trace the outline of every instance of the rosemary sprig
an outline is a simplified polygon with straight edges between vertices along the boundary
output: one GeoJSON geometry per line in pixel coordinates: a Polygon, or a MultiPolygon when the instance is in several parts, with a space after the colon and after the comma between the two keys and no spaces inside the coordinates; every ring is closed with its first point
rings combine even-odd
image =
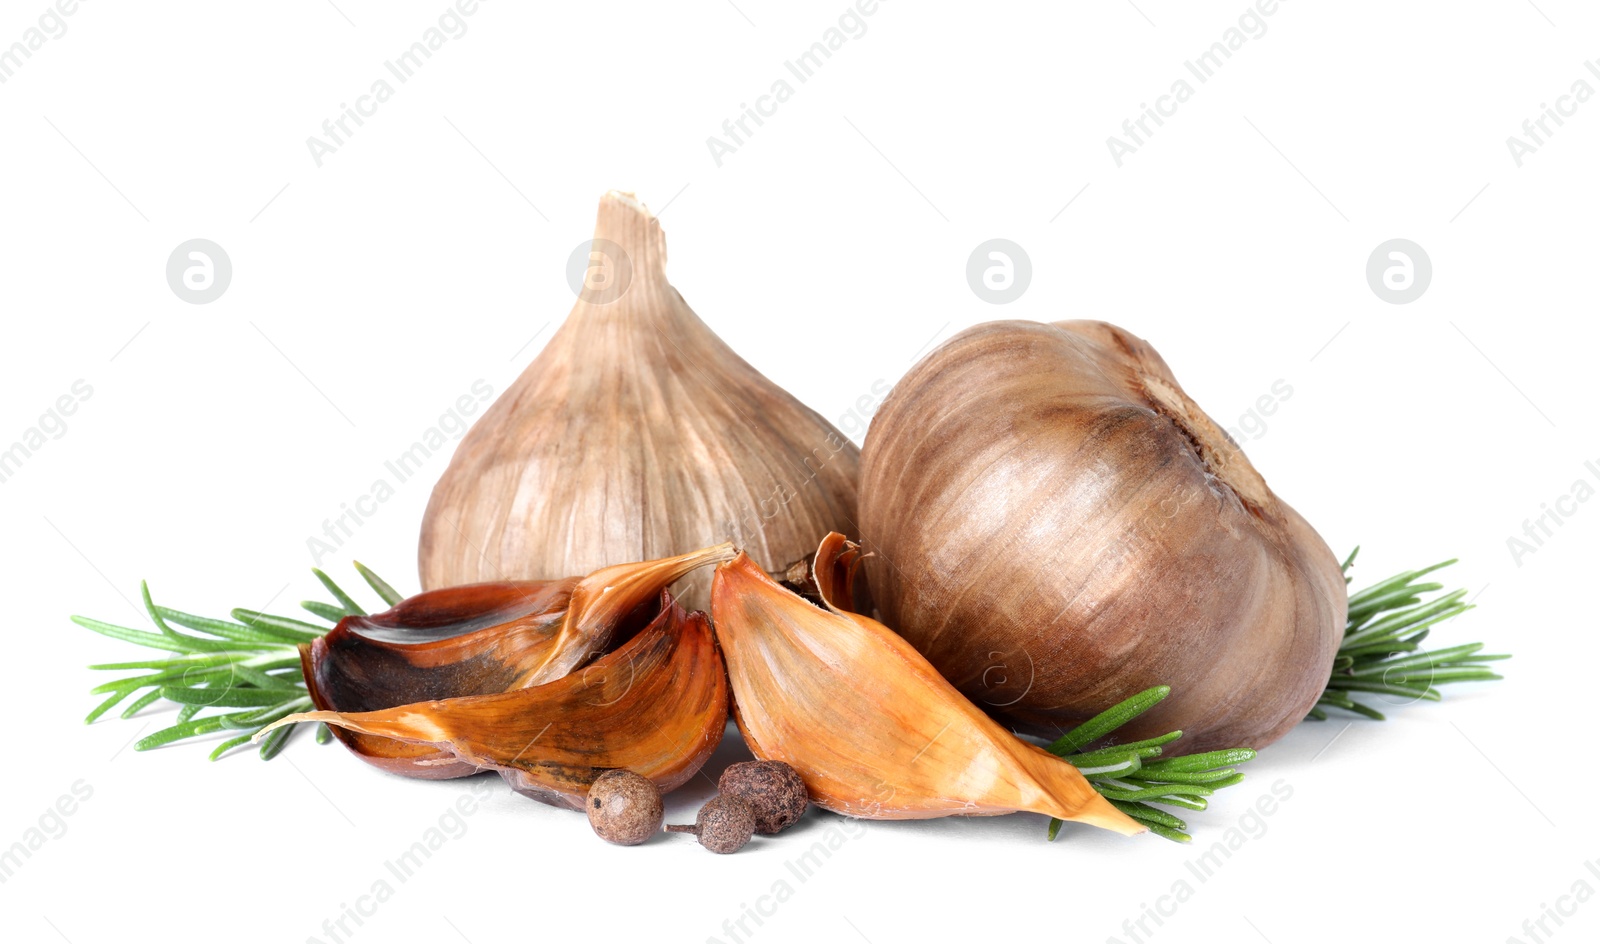
{"type": "MultiPolygon", "coordinates": [[[[1467,591],[1459,589],[1431,599],[1423,598],[1444,588],[1439,582],[1420,582],[1425,576],[1457,562],[1453,559],[1426,568],[1402,573],[1350,596],[1347,627],[1326,688],[1307,718],[1325,721],[1328,708],[1337,708],[1377,720],[1386,720],[1381,712],[1354,698],[1357,693],[1386,695],[1407,700],[1441,700],[1437,685],[1456,682],[1502,679],[1484,663],[1509,659],[1509,655],[1483,654],[1481,642],[1422,652],[1418,648],[1434,626],[1474,608],[1464,600],[1467,591]]],[[[1347,574],[1359,551],[1359,546],[1348,556],[1342,568],[1347,574]]]]}
{"type": "MultiPolygon", "coordinates": [[[[1084,751],[1163,700],[1172,690],[1167,686],[1157,686],[1135,695],[1067,732],[1046,749],[1076,766],[1092,786],[1117,808],[1147,826],[1152,833],[1177,842],[1190,842],[1186,821],[1151,804],[1158,804],[1192,810],[1204,810],[1215,791],[1241,782],[1245,777],[1234,768],[1256,757],[1255,750],[1240,748],[1161,759],[1163,747],[1180,739],[1181,730],[1153,738],[1084,751]]],[[[1055,840],[1063,821],[1052,818],[1049,825],[1048,840],[1055,840]]]]}
{"type": "MultiPolygon", "coordinates": [[[[301,606],[328,626],[237,607],[229,620],[200,617],[153,603],[147,583],[141,585],[141,598],[156,632],[120,626],[80,616],[71,617],[79,626],[118,639],[174,654],[160,659],[91,665],[94,670],[141,672],[96,686],[91,692],[108,696],[84,720],[89,724],[142,690],[120,714],[127,719],[160,699],[179,706],[174,724],[137,741],[135,750],[147,750],[189,738],[230,730],[240,733],[223,741],[209,754],[212,761],[243,745],[266,726],[290,714],[311,709],[312,703],[302,673],[298,645],[325,634],[346,615],[365,615],[360,606],[320,569],[313,572],[338,605],[306,600],[301,606]]],[[[402,599],[391,586],[358,562],[355,569],[383,601],[392,606],[402,599]]],[[[284,748],[295,726],[274,729],[260,745],[260,757],[270,760],[284,748]]],[[[333,738],[325,726],[317,725],[317,741],[327,743],[333,738]]]]}

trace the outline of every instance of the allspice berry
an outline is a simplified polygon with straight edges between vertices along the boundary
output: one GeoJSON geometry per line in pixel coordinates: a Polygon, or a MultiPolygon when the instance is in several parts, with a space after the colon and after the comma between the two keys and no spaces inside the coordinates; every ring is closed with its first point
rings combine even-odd
{"type": "Polygon", "coordinates": [[[722,794],[741,797],[751,806],[756,818],[755,832],[762,835],[774,835],[798,821],[808,807],[808,794],[803,780],[793,767],[781,761],[759,760],[730,765],[721,775],[718,786],[722,794]]]}
{"type": "Polygon", "coordinates": [[[694,825],[671,825],[666,827],[666,831],[691,833],[695,835],[702,846],[714,853],[723,854],[737,852],[750,840],[755,831],[756,817],[750,805],[740,797],[722,794],[708,801],[699,811],[694,825]]]}
{"type": "Polygon", "coordinates": [[[664,813],[660,792],[650,780],[636,773],[623,769],[614,769],[601,774],[590,787],[586,807],[589,822],[597,835],[608,842],[623,845],[636,845],[644,842],[661,829],[664,813]]]}

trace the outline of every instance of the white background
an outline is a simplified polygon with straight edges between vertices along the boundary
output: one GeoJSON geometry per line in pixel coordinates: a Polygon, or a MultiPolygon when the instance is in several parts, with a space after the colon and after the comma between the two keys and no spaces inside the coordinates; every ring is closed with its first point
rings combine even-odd
{"type": "MultiPolygon", "coordinates": [[[[1250,779],[1192,818],[1194,848],[1076,829],[1046,845],[1040,816],[867,826],[803,884],[784,867],[840,821],[826,815],[733,857],[708,856],[684,839],[624,850],[597,842],[581,818],[515,797],[500,787],[454,838],[346,941],[441,941],[588,935],[607,940],[708,940],[785,878],[794,894],[744,940],[1132,939],[1122,926],[1186,878],[1195,892],[1143,940],[1505,940],[1584,879],[1594,888],[1589,677],[1597,655],[1592,589],[1600,503],[1585,503],[1537,553],[1514,560],[1506,541],[1600,464],[1593,408],[1598,103],[1586,103],[1518,168],[1505,140],[1588,72],[1600,16],[1573,0],[1409,4],[1288,2],[1119,169],[1105,144],[1247,9],[1243,0],[933,5],[891,0],[719,168],[705,143],[838,19],[845,2],[488,4],[319,169],[305,144],[446,9],[436,3],[304,0],[241,14],[231,4],[171,3],[140,9],[93,0],[0,86],[0,275],[5,309],[0,444],[12,443],[81,378],[94,393],[1,488],[9,754],[0,783],[0,845],[15,842],[80,779],[93,794],[0,890],[7,939],[92,944],[143,930],[176,940],[307,941],[355,901],[473,782],[421,783],[385,776],[303,736],[270,765],[245,753],[208,765],[203,744],[136,754],[127,743],[169,722],[166,709],[83,727],[95,662],[140,658],[144,651],[72,627],[71,612],[130,623],[141,577],[168,603],[206,614],[318,596],[306,543],[479,378],[503,391],[572,305],[563,269],[607,188],[631,190],[663,215],[674,283],[706,322],[770,377],[833,419],[881,379],[893,382],[932,341],[992,317],[1112,319],[1154,342],[1195,399],[1230,427],[1279,379],[1294,392],[1245,448],[1269,481],[1341,553],[1360,542],[1359,584],[1448,557],[1480,607],[1436,633],[1439,644],[1480,640],[1516,654],[1504,681],[1391,712],[1390,722],[1304,724],[1249,766],[1250,779]],[[230,289],[207,306],[181,302],[163,277],[172,248],[197,236],[221,243],[235,266],[230,289]],[[1433,259],[1433,284],[1416,303],[1388,305],[1366,285],[1367,255],[1394,236],[1416,240],[1433,259]],[[1035,273],[1023,297],[1001,309],[966,285],[967,254],[994,236],[1025,246],[1035,273]],[[1185,868],[1280,779],[1294,793],[1208,882],[1185,868]]],[[[356,558],[413,591],[416,530],[441,454],[325,563],[340,576],[356,558]]],[[[0,45],[23,39],[45,1],[4,3],[0,45]]],[[[1556,941],[1600,934],[1600,904],[1587,902],[1552,933],[1556,941]]],[[[699,779],[670,802],[682,820],[711,792],[699,779]]]]}

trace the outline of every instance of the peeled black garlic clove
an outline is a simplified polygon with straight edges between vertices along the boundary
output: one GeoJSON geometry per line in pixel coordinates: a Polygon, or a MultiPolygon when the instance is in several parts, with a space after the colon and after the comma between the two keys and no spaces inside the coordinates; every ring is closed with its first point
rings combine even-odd
{"type": "MultiPolygon", "coordinates": [[[[562,677],[611,645],[614,639],[644,624],[654,613],[640,614],[661,599],[662,590],[695,568],[732,557],[731,545],[720,545],[677,557],[604,568],[584,578],[486,583],[428,591],[409,598],[382,613],[344,618],[333,631],[301,647],[303,674],[316,709],[349,713],[382,710],[419,702],[524,689],[562,677]]],[[[442,779],[472,774],[478,768],[452,759],[428,744],[406,743],[335,726],[333,733],[356,755],[382,769],[416,778],[442,779]]]]}
{"type": "Polygon", "coordinates": [[[622,767],[649,779],[663,795],[685,782],[699,770],[723,736],[728,707],[726,674],[705,613],[687,613],[668,597],[655,620],[625,645],[580,669],[546,684],[509,692],[426,701],[379,711],[344,713],[324,710],[292,715],[261,731],[257,737],[283,724],[320,720],[338,729],[432,747],[450,761],[500,773],[517,792],[541,801],[578,810],[585,809],[589,787],[606,771],[622,767]]]}

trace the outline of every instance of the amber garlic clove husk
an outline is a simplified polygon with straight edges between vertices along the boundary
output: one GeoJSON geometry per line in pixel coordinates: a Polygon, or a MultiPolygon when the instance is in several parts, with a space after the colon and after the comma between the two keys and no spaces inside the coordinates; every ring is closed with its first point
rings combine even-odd
{"type": "MultiPolygon", "coordinates": [[[[759,758],[786,762],[800,773],[816,805],[841,814],[872,819],[912,819],[1031,811],[1133,835],[1146,829],[1106,801],[1072,765],[1008,733],[953,688],[914,649],[881,624],[864,616],[815,606],[782,587],[743,554],[716,569],[712,590],[713,618],[734,693],[736,720],[752,752],[759,758]]],[[[816,569],[826,575],[852,547],[831,535],[816,559],[816,569]]],[[[817,584],[835,593],[843,583],[824,575],[817,584]]]]}
{"type": "MultiPolygon", "coordinates": [[[[333,631],[301,647],[302,669],[315,707],[323,711],[366,712],[433,700],[518,690],[561,678],[610,646],[618,635],[649,620],[638,612],[657,604],[665,588],[694,569],[733,557],[732,546],[725,544],[670,558],[604,568],[586,577],[543,582],[525,581],[486,583],[428,591],[409,598],[382,613],[344,618],[333,631]]],[[[345,728],[334,728],[334,735],[360,758],[391,772],[423,779],[444,779],[472,774],[476,769],[429,745],[401,742],[345,728]]]]}
{"type": "MultiPolygon", "coordinates": [[[[854,533],[859,452],[844,434],[744,361],[700,320],[666,278],[666,245],[660,224],[632,194],[611,192],[600,203],[587,282],[571,312],[541,353],[465,435],[432,494],[422,526],[418,560],[425,589],[506,578],[549,579],[621,562],[666,556],[727,539],[772,571],[814,551],[817,536],[832,530],[854,533]]],[[[681,582],[674,592],[688,609],[706,608],[710,574],[696,574],[681,582]]],[[[762,317],[761,300],[752,295],[750,317],[762,317]]]]}
{"type": "Polygon", "coordinates": [[[728,687],[724,668],[705,613],[688,613],[669,598],[664,598],[660,615],[625,645],[573,673],[547,683],[510,692],[426,701],[377,711],[357,712],[316,711],[289,716],[261,733],[283,724],[320,721],[340,731],[426,748],[469,769],[499,771],[517,792],[553,805],[582,810],[589,785],[608,769],[628,769],[651,780],[665,794],[697,773],[722,737],[728,712],[728,687]]]}

